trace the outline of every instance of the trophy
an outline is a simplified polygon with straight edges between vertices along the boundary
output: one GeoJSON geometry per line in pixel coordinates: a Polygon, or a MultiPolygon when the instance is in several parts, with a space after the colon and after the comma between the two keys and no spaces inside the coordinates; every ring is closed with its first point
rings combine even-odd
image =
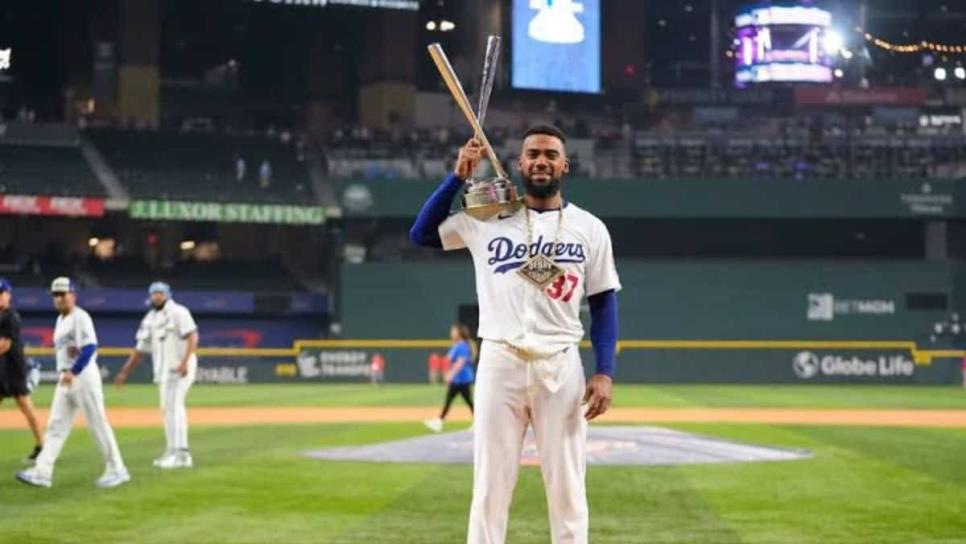
{"type": "Polygon", "coordinates": [[[494,179],[468,179],[462,200],[465,213],[477,219],[486,220],[502,212],[515,212],[521,204],[516,189],[497,157],[482,128],[495,76],[500,43],[500,36],[490,36],[487,41],[481,85],[478,111],[474,114],[469,100],[440,44],[434,43],[428,46],[429,53],[454,99],[475,133],[475,137],[480,140],[496,175],[494,179]]]}

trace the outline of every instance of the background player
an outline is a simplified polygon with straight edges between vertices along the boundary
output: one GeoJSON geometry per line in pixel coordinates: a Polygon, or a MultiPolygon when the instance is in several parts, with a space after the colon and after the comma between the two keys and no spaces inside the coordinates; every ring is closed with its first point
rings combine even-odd
{"type": "Polygon", "coordinates": [[[446,374],[445,379],[448,387],[443,408],[438,418],[430,419],[424,422],[429,429],[435,432],[442,432],[443,422],[456,396],[461,395],[472,413],[473,409],[472,394],[471,388],[475,377],[473,365],[476,360],[478,351],[467,326],[457,323],[450,328],[450,338],[454,343],[450,349],[446,358],[449,362],[449,369],[446,374]]]}
{"type": "Polygon", "coordinates": [[[23,461],[30,463],[34,463],[42,448],[43,440],[35,409],[30,394],[32,389],[28,379],[29,370],[20,335],[21,323],[20,316],[12,306],[12,285],[6,278],[0,278],[0,402],[7,397],[13,397],[20,410],[26,419],[35,441],[35,447],[23,461]]]}
{"type": "Polygon", "coordinates": [[[59,277],[52,281],[50,290],[58,315],[54,335],[56,364],[60,379],[55,391],[45,436],[44,447],[38,456],[34,467],[17,473],[17,479],[27,484],[42,487],[51,487],[54,465],[71,431],[78,409],[83,411],[88,427],[104,458],[106,466],[104,474],[96,482],[98,486],[108,488],[119,486],[131,479],[122,459],[115,437],[106,415],[100,370],[97,364],[97,338],[93,322],[89,314],[76,304],[75,286],[69,278],[59,277]]]}
{"type": "Polygon", "coordinates": [[[193,464],[188,442],[188,422],[185,402],[188,392],[196,377],[198,363],[196,353],[199,338],[196,324],[189,310],[172,299],[170,286],[163,282],[153,282],[148,290],[152,307],[143,318],[136,335],[136,346],[116,377],[115,383],[119,388],[123,385],[132,369],[138,365],[144,352],[150,354],[152,358],[154,383],[158,384],[166,438],[166,447],[163,455],[154,461],[155,466],[166,469],[191,468],[193,464]]]}
{"type": "Polygon", "coordinates": [[[511,500],[527,425],[532,425],[546,488],[553,544],[588,542],[588,510],[585,485],[586,421],[601,415],[610,407],[617,334],[616,291],[620,289],[608,229],[598,218],[561,198],[560,185],[569,168],[563,132],[552,126],[536,126],[526,132],[518,165],[525,187],[524,207],[514,213],[479,222],[463,212],[449,216],[452,201],[484,156],[480,142],[473,138],[460,150],[454,173],[445,179],[422,208],[409,234],[415,244],[453,250],[467,247],[473,256],[480,313],[479,337],[483,339],[477,379],[476,409],[474,419],[474,490],[469,522],[468,543],[504,543],[511,500]],[[582,295],[587,294],[591,311],[591,335],[597,364],[596,371],[586,389],[578,345],[584,333],[579,317],[582,295]],[[553,265],[561,270],[551,285],[538,286],[539,272],[553,265]]]}

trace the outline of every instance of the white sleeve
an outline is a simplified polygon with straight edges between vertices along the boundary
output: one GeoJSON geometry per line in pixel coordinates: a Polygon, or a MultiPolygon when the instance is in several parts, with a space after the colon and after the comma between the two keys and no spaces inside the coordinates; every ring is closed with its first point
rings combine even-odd
{"type": "Polygon", "coordinates": [[[197,326],[189,310],[185,307],[181,306],[176,314],[176,325],[179,336],[182,338],[197,330],[197,326]]]}
{"type": "Polygon", "coordinates": [[[476,220],[472,218],[465,213],[456,213],[448,217],[440,226],[438,230],[443,249],[448,251],[466,248],[472,244],[476,237],[479,228],[476,220]]]}
{"type": "Polygon", "coordinates": [[[142,353],[151,353],[151,332],[149,314],[142,319],[142,320],[136,333],[136,343],[135,350],[142,353]]]}
{"type": "Polygon", "coordinates": [[[587,264],[585,283],[587,297],[610,290],[619,291],[621,286],[614,259],[611,238],[608,230],[602,222],[598,222],[597,226],[594,230],[590,252],[590,257],[587,264]]]}
{"type": "Polygon", "coordinates": [[[75,323],[75,336],[78,348],[93,344],[97,344],[97,338],[92,319],[86,311],[76,315],[74,319],[75,323]]]}

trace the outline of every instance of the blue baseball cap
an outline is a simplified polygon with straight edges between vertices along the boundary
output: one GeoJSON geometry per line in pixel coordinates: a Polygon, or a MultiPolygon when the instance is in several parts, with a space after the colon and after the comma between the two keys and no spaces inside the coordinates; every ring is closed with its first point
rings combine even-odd
{"type": "Polygon", "coordinates": [[[10,281],[6,278],[0,278],[0,292],[12,292],[12,285],[10,281]]]}
{"type": "Polygon", "coordinates": [[[163,293],[167,297],[171,298],[171,288],[167,283],[159,281],[151,283],[148,289],[148,294],[152,295],[156,293],[163,293]]]}

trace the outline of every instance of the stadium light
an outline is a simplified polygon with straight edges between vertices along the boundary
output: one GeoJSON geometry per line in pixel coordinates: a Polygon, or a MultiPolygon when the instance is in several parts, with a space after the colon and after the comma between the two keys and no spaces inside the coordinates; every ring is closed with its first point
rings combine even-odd
{"type": "Polygon", "coordinates": [[[941,67],[937,67],[934,72],[934,78],[939,81],[944,81],[947,76],[947,72],[945,68],[941,67]]]}
{"type": "Polygon", "coordinates": [[[966,68],[965,68],[961,66],[960,67],[956,67],[954,70],[954,74],[956,78],[962,80],[966,79],[966,68]]]}
{"type": "Polygon", "coordinates": [[[823,46],[827,54],[832,55],[838,54],[843,49],[844,43],[842,35],[838,32],[830,29],[831,30],[826,31],[823,38],[823,46]]]}
{"type": "Polygon", "coordinates": [[[834,71],[834,76],[837,78],[842,78],[844,74],[843,70],[839,68],[836,68],[834,71]]]}
{"type": "Polygon", "coordinates": [[[192,240],[186,240],[181,242],[180,246],[181,250],[185,251],[189,251],[195,248],[196,246],[196,242],[192,240]]]}
{"type": "Polygon", "coordinates": [[[455,29],[455,25],[452,21],[446,20],[441,20],[439,27],[440,31],[446,32],[455,29]]]}
{"type": "Polygon", "coordinates": [[[97,246],[100,242],[99,238],[95,237],[91,237],[88,241],[88,245],[92,248],[97,246]]]}
{"type": "Polygon", "coordinates": [[[426,24],[426,29],[430,31],[435,31],[436,29],[436,22],[434,21],[428,21],[426,24]]]}

